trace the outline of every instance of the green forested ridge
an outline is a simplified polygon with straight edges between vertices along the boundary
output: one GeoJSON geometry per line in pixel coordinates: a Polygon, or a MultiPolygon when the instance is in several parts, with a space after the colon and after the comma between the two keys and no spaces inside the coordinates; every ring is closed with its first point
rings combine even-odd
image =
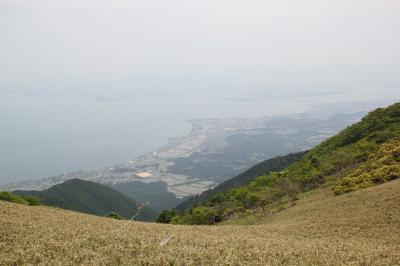
{"type": "Polygon", "coordinates": [[[337,195],[363,188],[398,178],[400,174],[400,102],[385,108],[380,108],[370,113],[359,122],[351,126],[312,149],[305,156],[282,171],[259,176],[247,185],[235,188],[216,194],[208,201],[181,214],[174,217],[171,223],[186,224],[211,224],[235,217],[252,214],[256,216],[260,214],[264,215],[278,211],[294,204],[297,199],[299,193],[325,185],[333,187],[333,193],[337,195]]]}
{"type": "Polygon", "coordinates": [[[258,176],[269,174],[270,172],[282,170],[297,160],[304,156],[306,152],[298,152],[300,153],[295,153],[277,157],[266,160],[252,167],[241,174],[220,184],[214,188],[205,191],[198,195],[192,197],[183,202],[174,209],[182,212],[186,210],[194,207],[200,204],[209,200],[217,194],[230,189],[240,187],[248,184],[258,176]]]}
{"type": "Polygon", "coordinates": [[[37,197],[29,195],[16,195],[8,191],[4,191],[0,192],[0,200],[21,204],[32,206],[36,206],[41,204],[40,200],[37,197]]]}
{"type": "MultiPolygon", "coordinates": [[[[122,194],[106,186],[92,182],[78,179],[72,179],[60,184],[52,187],[44,191],[14,191],[15,194],[22,195],[29,195],[36,196],[45,205],[53,206],[65,209],[77,211],[102,216],[114,212],[119,214],[125,218],[130,218],[137,212],[138,208],[137,203],[133,200],[122,194]]],[[[155,212],[145,206],[137,217],[137,220],[146,221],[153,221],[155,218],[155,212]]]]}

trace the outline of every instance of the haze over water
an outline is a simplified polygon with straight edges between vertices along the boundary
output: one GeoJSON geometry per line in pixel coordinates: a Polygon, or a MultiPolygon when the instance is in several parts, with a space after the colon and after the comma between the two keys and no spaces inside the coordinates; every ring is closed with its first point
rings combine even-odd
{"type": "Polygon", "coordinates": [[[269,100],[249,101],[235,101],[218,98],[204,97],[155,98],[146,97],[117,99],[96,99],[92,97],[73,96],[65,97],[37,97],[14,94],[1,94],[0,103],[0,130],[2,134],[0,145],[2,149],[0,156],[1,165],[0,169],[1,183],[5,183],[18,180],[40,178],[56,175],[71,171],[94,169],[104,167],[123,162],[150,151],[168,142],[168,138],[180,136],[190,132],[191,126],[185,120],[190,119],[224,117],[250,117],[301,112],[308,110],[308,104],[302,102],[286,100],[274,101],[269,100]]]}
{"type": "Polygon", "coordinates": [[[46,177],[70,171],[108,166],[128,160],[166,143],[168,138],[183,135],[190,131],[190,125],[183,120],[196,118],[261,116],[306,111],[311,104],[333,101],[361,100],[366,94],[370,98],[398,99],[400,79],[400,36],[398,32],[400,2],[371,0],[357,1],[340,0],[334,1],[307,0],[301,1],[254,1],[250,2],[226,0],[115,1],[105,0],[1,0],[0,5],[0,59],[0,183],[25,179],[46,177]],[[390,88],[385,93],[381,88],[390,88]]]}
{"type": "Polygon", "coordinates": [[[346,98],[350,100],[359,100],[361,96],[338,95],[293,99],[241,98],[231,96],[224,98],[197,96],[175,97],[112,97],[108,98],[87,96],[42,97],[8,93],[2,93],[0,99],[0,130],[2,134],[0,145],[2,149],[0,156],[0,183],[4,184],[9,182],[53,176],[72,171],[96,169],[124,162],[141,155],[167,143],[169,138],[185,135],[191,131],[191,125],[185,120],[194,119],[238,117],[256,117],[298,113],[310,110],[312,104],[340,101],[346,98]]]}

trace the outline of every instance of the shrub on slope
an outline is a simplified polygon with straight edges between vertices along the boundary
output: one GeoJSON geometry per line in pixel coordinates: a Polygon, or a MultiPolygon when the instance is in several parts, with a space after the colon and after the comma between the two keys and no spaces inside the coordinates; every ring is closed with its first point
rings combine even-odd
{"type": "Polygon", "coordinates": [[[370,155],[368,159],[359,166],[337,182],[334,189],[336,195],[353,191],[361,188],[365,188],[388,181],[399,178],[400,176],[400,139],[394,139],[382,144],[376,154],[370,155]]]}

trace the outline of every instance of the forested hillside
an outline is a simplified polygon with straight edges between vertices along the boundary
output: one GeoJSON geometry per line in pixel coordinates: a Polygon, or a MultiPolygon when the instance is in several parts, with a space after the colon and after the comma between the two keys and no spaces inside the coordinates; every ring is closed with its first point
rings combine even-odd
{"type": "MultiPolygon", "coordinates": [[[[42,204],[96,215],[103,216],[113,212],[117,213],[126,218],[132,217],[138,210],[137,202],[110,188],[96,183],[77,179],[72,179],[43,191],[15,191],[12,193],[19,195],[29,195],[37,197],[42,204]]],[[[143,221],[153,221],[156,215],[154,211],[146,207],[143,207],[136,219],[143,221]]]]}
{"type": "Polygon", "coordinates": [[[248,215],[263,216],[276,212],[294,205],[301,193],[323,186],[332,186],[332,193],[337,195],[383,183],[398,178],[400,174],[400,102],[385,108],[380,108],[370,113],[359,122],[347,128],[340,133],[324,142],[308,152],[303,158],[281,171],[259,176],[247,185],[231,189],[215,195],[208,201],[173,218],[172,223],[191,224],[211,224],[230,219],[248,215]]]}
{"type": "Polygon", "coordinates": [[[306,152],[299,152],[266,160],[252,167],[246,171],[239,175],[220,184],[214,188],[203,192],[199,195],[194,196],[188,199],[177,206],[174,210],[180,211],[184,211],[193,207],[199,204],[207,201],[217,194],[230,189],[235,188],[246,185],[258,176],[264,175],[268,174],[273,171],[279,171],[285,168],[306,154],[306,152]]]}

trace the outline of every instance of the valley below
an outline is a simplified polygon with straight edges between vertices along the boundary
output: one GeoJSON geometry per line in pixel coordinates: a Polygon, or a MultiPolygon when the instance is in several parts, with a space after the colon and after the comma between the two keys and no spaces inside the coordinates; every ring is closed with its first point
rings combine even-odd
{"type": "Polygon", "coordinates": [[[141,202],[147,202],[149,206],[159,210],[173,207],[188,197],[214,187],[220,183],[241,173],[250,167],[264,160],[289,153],[307,150],[351,124],[357,121],[369,110],[379,103],[373,102],[357,102],[359,103],[336,104],[320,106],[316,106],[309,112],[297,114],[255,118],[239,118],[197,119],[188,121],[192,127],[191,132],[184,136],[170,139],[168,143],[153,151],[131,160],[114,166],[95,170],[81,170],[43,179],[18,182],[0,186],[0,190],[44,190],[68,180],[76,178],[95,182],[107,185],[141,202]],[[147,193],[156,186],[158,193],[147,193]],[[134,187],[134,193],[125,187],[134,187]]]}

